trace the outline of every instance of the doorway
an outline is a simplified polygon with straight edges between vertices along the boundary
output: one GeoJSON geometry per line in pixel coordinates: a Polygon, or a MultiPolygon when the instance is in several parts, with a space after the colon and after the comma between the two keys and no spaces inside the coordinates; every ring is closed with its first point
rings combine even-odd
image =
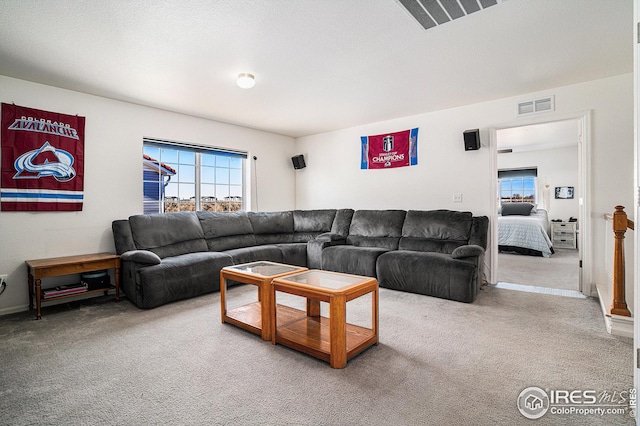
{"type": "Polygon", "coordinates": [[[588,207],[583,194],[588,193],[588,133],[589,112],[553,118],[533,120],[525,124],[507,125],[490,129],[494,162],[492,167],[494,180],[492,203],[494,207],[492,238],[491,283],[505,283],[564,291],[580,292],[585,295],[590,295],[590,289],[585,288],[585,252],[589,226],[588,217],[585,213],[588,207]],[[547,233],[549,252],[544,254],[545,249],[538,246],[542,241],[534,242],[532,247],[539,250],[512,250],[512,246],[505,246],[505,234],[497,229],[503,224],[516,221],[518,232],[534,232],[535,228],[521,227],[518,220],[536,222],[541,218],[546,218],[541,223],[547,233]],[[530,217],[501,217],[501,203],[510,201],[534,204],[530,217]],[[513,176],[520,170],[526,170],[532,178],[516,179],[512,186],[500,184],[498,172],[507,170],[513,176]],[[504,190],[510,188],[511,192],[504,190]]]}

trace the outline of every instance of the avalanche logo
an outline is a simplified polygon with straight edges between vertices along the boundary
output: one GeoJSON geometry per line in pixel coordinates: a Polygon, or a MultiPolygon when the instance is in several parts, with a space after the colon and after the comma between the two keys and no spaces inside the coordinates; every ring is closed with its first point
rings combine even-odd
{"type": "Polygon", "coordinates": [[[67,182],[75,178],[76,173],[73,167],[71,167],[74,162],[74,158],[69,152],[52,147],[47,140],[41,148],[27,152],[23,154],[15,160],[14,167],[17,172],[13,178],[16,179],[37,179],[44,177],[53,176],[58,182],[67,182]]]}

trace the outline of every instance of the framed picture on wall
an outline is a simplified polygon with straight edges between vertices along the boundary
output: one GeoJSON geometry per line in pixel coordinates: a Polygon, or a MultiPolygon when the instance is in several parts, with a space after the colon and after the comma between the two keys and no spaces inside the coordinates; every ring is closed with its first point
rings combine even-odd
{"type": "Polygon", "coordinates": [[[574,187],[555,187],[555,198],[558,199],[573,199],[574,197],[574,187]]]}

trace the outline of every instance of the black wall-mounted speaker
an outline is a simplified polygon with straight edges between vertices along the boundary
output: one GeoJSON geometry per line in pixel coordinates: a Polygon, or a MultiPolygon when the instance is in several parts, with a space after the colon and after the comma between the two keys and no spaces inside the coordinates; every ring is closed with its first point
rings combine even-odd
{"type": "Polygon", "coordinates": [[[303,155],[296,155],[298,156],[294,156],[291,158],[294,168],[295,169],[301,169],[306,167],[305,161],[303,155]]]}
{"type": "Polygon", "coordinates": [[[464,145],[465,151],[476,150],[480,149],[480,140],[479,129],[475,129],[471,130],[467,130],[463,132],[464,140],[464,145]]]}

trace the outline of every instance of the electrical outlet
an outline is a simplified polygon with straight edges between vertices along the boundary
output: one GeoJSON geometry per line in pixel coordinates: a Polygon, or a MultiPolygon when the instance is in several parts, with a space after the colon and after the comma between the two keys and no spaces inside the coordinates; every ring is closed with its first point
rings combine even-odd
{"type": "Polygon", "coordinates": [[[462,193],[454,193],[453,196],[453,202],[456,203],[462,203],[462,193]]]}

